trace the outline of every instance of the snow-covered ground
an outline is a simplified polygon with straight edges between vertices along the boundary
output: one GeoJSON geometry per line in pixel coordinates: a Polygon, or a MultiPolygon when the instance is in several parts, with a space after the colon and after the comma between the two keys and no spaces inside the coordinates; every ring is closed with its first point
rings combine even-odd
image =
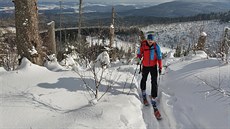
{"type": "Polygon", "coordinates": [[[165,71],[165,75],[162,76],[160,83],[160,88],[162,92],[161,101],[161,105],[163,112],[165,112],[170,128],[181,129],[230,129],[230,89],[230,65],[224,65],[217,60],[213,58],[207,59],[205,52],[198,52],[197,55],[191,55],[182,59],[171,64],[165,71]]]}
{"type": "MultiPolygon", "coordinates": [[[[151,106],[145,107],[141,104],[139,93],[139,83],[142,75],[136,73],[133,81],[133,75],[136,69],[136,65],[123,65],[109,68],[105,71],[103,81],[100,89],[99,98],[109,86],[108,93],[98,102],[94,100],[92,94],[90,94],[79,75],[73,71],[66,70],[59,66],[55,69],[53,64],[52,66],[57,72],[51,71],[44,67],[35,65],[25,59],[20,67],[14,71],[8,72],[1,68],[0,69],[0,129],[11,129],[109,129],[188,129],[230,129],[230,66],[221,64],[217,59],[209,58],[202,52],[178,59],[173,57],[170,51],[168,57],[163,61],[168,67],[163,70],[163,74],[159,79],[159,108],[163,117],[162,121],[157,121],[153,116],[151,106]]],[[[84,81],[94,89],[94,82],[92,73],[88,70],[82,70],[78,72],[84,77],[84,81]]],[[[150,87],[150,81],[148,80],[147,86],[150,87]]],[[[147,91],[149,94],[150,88],[147,91]]]]}
{"type": "Polygon", "coordinates": [[[224,33],[225,28],[230,26],[229,22],[223,23],[221,23],[217,20],[209,20],[205,21],[202,21],[184,22],[168,24],[153,24],[142,28],[143,32],[154,31],[157,33],[156,39],[157,43],[171,48],[172,47],[176,48],[177,45],[180,45],[184,47],[183,49],[187,49],[190,45],[188,44],[193,45],[198,42],[198,39],[200,35],[204,32],[207,34],[206,43],[205,47],[209,49],[209,52],[214,54],[218,49],[220,41],[224,40],[223,39],[224,33]]]}
{"type": "MultiPolygon", "coordinates": [[[[24,59],[21,66],[16,71],[6,72],[2,67],[0,70],[0,82],[1,88],[0,93],[1,103],[0,109],[1,113],[0,122],[0,128],[15,129],[20,129],[30,128],[34,129],[39,128],[58,129],[69,128],[83,129],[96,128],[100,129],[109,127],[114,129],[121,128],[137,128],[144,129],[145,126],[141,110],[142,105],[138,98],[137,93],[135,89],[135,85],[132,86],[130,95],[126,95],[130,92],[130,85],[132,73],[135,70],[131,67],[122,67],[110,68],[104,73],[105,79],[108,79],[108,80],[103,82],[100,89],[101,91],[106,90],[108,86],[112,86],[107,94],[98,102],[94,102],[92,94],[89,94],[83,82],[76,72],[63,70],[64,71],[55,72],[49,71],[47,68],[38,66],[33,64],[26,59],[24,59]],[[114,80],[113,82],[109,82],[109,79],[114,80]]],[[[90,77],[92,73],[89,71],[79,71],[85,78],[84,80],[93,88],[94,80],[90,77]]],[[[98,97],[100,97],[104,92],[101,92],[98,97]]]]}

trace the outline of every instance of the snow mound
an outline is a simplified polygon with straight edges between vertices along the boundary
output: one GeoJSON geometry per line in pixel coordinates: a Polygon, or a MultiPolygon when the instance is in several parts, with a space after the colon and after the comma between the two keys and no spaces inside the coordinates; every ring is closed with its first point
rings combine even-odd
{"type": "Polygon", "coordinates": [[[170,53],[168,52],[172,51],[172,49],[165,47],[161,47],[162,54],[163,53],[170,53]]]}
{"type": "Polygon", "coordinates": [[[21,63],[18,67],[17,69],[19,70],[20,69],[27,69],[28,67],[32,67],[34,64],[30,62],[27,58],[23,58],[21,61],[21,63]]]}
{"type": "Polygon", "coordinates": [[[200,59],[208,58],[208,56],[204,51],[198,50],[200,51],[190,52],[188,56],[185,57],[185,60],[200,59]]]}
{"type": "Polygon", "coordinates": [[[60,64],[64,66],[72,66],[76,65],[74,59],[69,55],[67,55],[67,58],[61,61],[60,64]]]}
{"type": "Polygon", "coordinates": [[[167,58],[174,58],[174,55],[175,51],[169,51],[168,55],[167,53],[167,58]]]}
{"type": "Polygon", "coordinates": [[[17,70],[28,71],[28,70],[35,71],[45,70],[47,69],[38,65],[34,64],[27,59],[28,58],[23,58],[20,65],[17,67],[17,70]]]}
{"type": "Polygon", "coordinates": [[[55,72],[65,70],[65,68],[64,68],[56,61],[46,61],[46,63],[44,65],[46,68],[50,70],[55,72]]]}
{"type": "Polygon", "coordinates": [[[0,72],[5,72],[6,70],[2,67],[0,67],[0,72]]]}
{"type": "Polygon", "coordinates": [[[175,58],[174,56],[175,50],[170,50],[172,51],[169,51],[166,57],[167,58],[163,60],[163,62],[164,66],[168,66],[175,62],[177,61],[175,60],[179,60],[179,58],[175,58]]]}
{"type": "Polygon", "coordinates": [[[97,67],[108,66],[110,65],[110,59],[109,54],[105,51],[100,54],[99,55],[96,60],[95,66],[97,67]]]}
{"type": "Polygon", "coordinates": [[[97,57],[96,61],[99,61],[103,63],[108,65],[109,63],[110,65],[110,59],[109,54],[105,51],[103,52],[97,57]]]}

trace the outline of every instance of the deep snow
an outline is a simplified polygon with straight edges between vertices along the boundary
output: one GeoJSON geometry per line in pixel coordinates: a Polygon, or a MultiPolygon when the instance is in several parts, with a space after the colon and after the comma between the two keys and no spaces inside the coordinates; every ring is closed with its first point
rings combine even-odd
{"type": "MultiPolygon", "coordinates": [[[[0,67],[0,109],[1,113],[0,118],[0,129],[11,129],[91,129],[118,129],[185,129],[230,129],[230,99],[229,95],[230,89],[230,66],[222,64],[218,59],[208,58],[204,52],[199,52],[195,55],[189,55],[188,57],[176,58],[173,57],[173,52],[170,52],[164,62],[168,67],[163,70],[163,74],[159,79],[159,103],[158,105],[163,117],[162,121],[157,121],[153,116],[151,106],[147,107],[143,106],[140,100],[139,83],[142,75],[136,73],[135,77],[131,85],[133,75],[136,69],[136,65],[120,65],[108,68],[105,72],[103,82],[101,86],[99,96],[103,94],[106,89],[110,86],[108,93],[98,102],[94,100],[92,94],[89,94],[82,80],[76,72],[64,69],[55,63],[47,63],[50,69],[35,65],[24,58],[23,63],[16,71],[7,72],[0,67]],[[49,70],[56,69],[53,71],[49,70]]],[[[86,82],[94,89],[94,82],[92,73],[88,70],[80,70],[79,73],[84,76],[86,82]]],[[[150,90],[150,80],[147,82],[148,87],[147,94],[150,90]]]]}

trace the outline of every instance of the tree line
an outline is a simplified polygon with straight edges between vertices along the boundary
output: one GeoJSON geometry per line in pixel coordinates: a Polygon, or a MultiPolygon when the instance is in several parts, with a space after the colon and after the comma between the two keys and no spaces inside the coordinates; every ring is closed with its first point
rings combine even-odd
{"type": "MultiPolygon", "coordinates": [[[[118,17],[115,19],[119,25],[120,26],[144,26],[152,24],[162,24],[162,23],[166,24],[180,22],[200,21],[207,20],[220,20],[220,22],[229,22],[230,20],[230,11],[226,12],[213,13],[205,14],[198,14],[194,16],[190,16],[172,17],[163,17],[143,16],[126,16],[118,17]]],[[[106,18],[102,18],[102,16],[98,16],[97,18],[91,19],[87,19],[87,18],[83,16],[84,24],[86,26],[96,26],[94,25],[100,23],[104,25],[109,25],[111,21],[111,19],[110,17],[106,18]]],[[[63,15],[64,22],[63,20],[63,26],[68,27],[76,26],[77,20],[78,19],[76,15],[77,14],[67,14],[63,15]]],[[[49,20],[49,18],[51,18],[59,25],[59,20],[60,22],[59,15],[47,14],[42,14],[44,15],[39,17],[43,17],[43,20],[49,20]]],[[[58,28],[60,26],[55,26],[58,28]]]]}

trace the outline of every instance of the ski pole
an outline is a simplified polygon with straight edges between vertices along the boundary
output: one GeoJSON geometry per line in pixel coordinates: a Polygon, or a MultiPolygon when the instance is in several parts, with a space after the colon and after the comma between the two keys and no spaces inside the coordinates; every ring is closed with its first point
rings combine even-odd
{"type": "Polygon", "coordinates": [[[130,94],[133,81],[138,68],[138,65],[137,65],[132,79],[130,86],[130,92],[129,90],[128,95],[130,94]]]}
{"type": "Polygon", "coordinates": [[[160,78],[161,74],[159,74],[159,80],[160,82],[160,78]]]}
{"type": "Polygon", "coordinates": [[[140,66],[139,75],[142,71],[142,65],[140,63],[140,66]]]}

